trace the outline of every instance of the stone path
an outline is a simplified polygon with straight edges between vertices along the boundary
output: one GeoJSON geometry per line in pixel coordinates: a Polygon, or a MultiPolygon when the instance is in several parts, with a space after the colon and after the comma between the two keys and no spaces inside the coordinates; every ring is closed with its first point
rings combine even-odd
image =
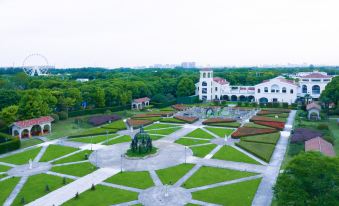
{"type": "Polygon", "coordinates": [[[6,200],[3,206],[9,206],[11,205],[26,182],[28,178],[29,177],[25,176],[21,178],[19,182],[15,187],[9,196],[6,200]]]}
{"type": "Polygon", "coordinates": [[[154,170],[153,170],[149,171],[149,172],[153,181],[156,187],[157,186],[163,185],[161,181],[158,176],[154,170]]]}
{"type": "Polygon", "coordinates": [[[117,204],[111,205],[114,206],[130,206],[135,205],[141,203],[137,200],[128,202],[117,204]]]}
{"type": "Polygon", "coordinates": [[[60,205],[73,198],[77,192],[81,193],[91,188],[92,184],[96,185],[100,183],[113,175],[117,174],[120,170],[116,168],[102,168],[97,170],[92,173],[87,175],[72,182],[54,191],[53,191],[46,195],[26,205],[29,206],[37,206],[56,205],[60,205]]]}
{"type": "Polygon", "coordinates": [[[190,203],[199,205],[208,206],[219,206],[221,205],[210,203],[209,203],[197,200],[192,199],[190,202],[190,203]]]}
{"type": "Polygon", "coordinates": [[[219,138],[219,136],[213,133],[207,129],[203,127],[202,129],[201,127],[202,130],[211,135],[215,138],[219,138]]]}
{"type": "Polygon", "coordinates": [[[48,146],[43,146],[37,156],[34,158],[33,162],[39,162],[39,161],[44,154],[48,146]]]}
{"type": "Polygon", "coordinates": [[[48,161],[51,163],[59,160],[73,155],[79,153],[83,151],[84,150],[77,150],[77,151],[67,154],[58,158],[52,159],[54,160],[48,161]]]}
{"type": "Polygon", "coordinates": [[[276,146],[276,148],[273,154],[270,162],[264,174],[263,180],[261,182],[257,191],[254,199],[252,203],[252,206],[270,206],[272,201],[273,195],[273,187],[279,174],[280,169],[282,161],[283,161],[286,150],[288,143],[288,139],[290,135],[290,129],[293,124],[295,118],[296,112],[295,110],[292,110],[289,115],[286,125],[287,126],[281,134],[282,134],[276,146]]]}
{"type": "Polygon", "coordinates": [[[246,151],[241,148],[234,145],[229,145],[232,147],[240,152],[241,152],[250,157],[258,162],[263,165],[267,165],[269,164],[264,161],[258,158],[250,153],[246,151]]]}
{"type": "Polygon", "coordinates": [[[193,168],[180,179],[173,185],[176,186],[180,186],[190,178],[196,171],[200,169],[201,165],[195,165],[193,168]]]}
{"type": "Polygon", "coordinates": [[[122,190],[126,190],[139,193],[143,190],[142,189],[134,188],[126,186],[115,184],[106,182],[102,182],[98,184],[102,185],[115,188],[122,189],[122,190]]]}
{"type": "Polygon", "coordinates": [[[222,148],[222,145],[218,145],[218,146],[214,148],[211,152],[204,157],[204,159],[211,159],[215,154],[216,153],[222,148]]]}
{"type": "Polygon", "coordinates": [[[78,179],[80,178],[75,176],[64,174],[63,174],[51,171],[49,171],[45,173],[51,175],[62,177],[63,177],[71,179],[78,179]]]}
{"type": "Polygon", "coordinates": [[[82,161],[70,162],[58,164],[53,165],[54,167],[61,166],[69,165],[78,164],[82,163],[89,162],[89,160],[84,160],[82,161]]]}
{"type": "Polygon", "coordinates": [[[168,141],[173,142],[181,137],[182,137],[196,129],[195,127],[185,127],[169,135],[162,139],[168,141]]]}

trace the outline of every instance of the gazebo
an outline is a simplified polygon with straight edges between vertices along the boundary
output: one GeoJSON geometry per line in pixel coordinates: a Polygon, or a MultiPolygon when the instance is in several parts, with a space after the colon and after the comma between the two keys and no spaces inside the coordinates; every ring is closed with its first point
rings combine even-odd
{"type": "Polygon", "coordinates": [[[26,120],[14,122],[11,126],[12,130],[12,136],[18,136],[20,139],[25,138],[29,138],[32,136],[37,136],[52,132],[51,131],[51,124],[54,119],[50,116],[46,116],[42,117],[26,120]]]}
{"type": "Polygon", "coordinates": [[[311,103],[306,106],[306,110],[308,111],[308,117],[309,121],[311,119],[316,120],[320,120],[320,116],[321,106],[314,102],[311,103]]]}
{"type": "Polygon", "coordinates": [[[136,110],[142,109],[147,106],[149,106],[150,100],[150,98],[146,97],[142,97],[144,98],[134,99],[132,102],[131,108],[134,109],[138,109],[136,110]]]}

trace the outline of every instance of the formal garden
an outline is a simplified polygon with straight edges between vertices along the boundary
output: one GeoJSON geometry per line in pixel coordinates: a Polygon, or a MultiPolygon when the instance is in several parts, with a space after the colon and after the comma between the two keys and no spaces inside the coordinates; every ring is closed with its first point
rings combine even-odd
{"type": "Polygon", "coordinates": [[[287,119],[289,110],[264,110],[254,112],[250,109],[246,111],[247,118],[234,119],[230,116],[224,118],[217,115],[210,115],[204,119],[191,115],[185,115],[170,107],[160,110],[130,114],[127,119],[122,119],[115,114],[89,116],[87,123],[79,119],[74,120],[78,124],[82,131],[72,133],[66,138],[57,139],[29,147],[0,156],[0,188],[6,186],[0,197],[0,204],[11,205],[35,204],[40,205],[45,201],[51,201],[56,204],[71,205],[112,205],[126,202],[130,205],[204,205],[208,203],[219,205],[251,205],[255,198],[260,185],[280,137],[279,131],[283,130],[283,125],[287,119]],[[59,195],[60,199],[54,200],[59,195]]]}

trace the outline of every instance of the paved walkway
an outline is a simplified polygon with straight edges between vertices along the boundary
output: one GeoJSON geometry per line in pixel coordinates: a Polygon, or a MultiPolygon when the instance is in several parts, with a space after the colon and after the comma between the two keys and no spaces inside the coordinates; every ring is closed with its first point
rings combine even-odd
{"type": "Polygon", "coordinates": [[[241,152],[250,157],[258,162],[263,165],[268,165],[266,162],[258,158],[250,153],[246,151],[241,148],[234,145],[229,145],[232,147],[240,152],[241,152]]]}
{"type": "Polygon", "coordinates": [[[154,170],[153,170],[149,171],[149,172],[153,181],[156,187],[157,186],[163,185],[160,179],[154,170]]]}
{"type": "Polygon", "coordinates": [[[87,175],[72,182],[65,186],[53,191],[46,195],[26,205],[29,206],[37,206],[56,205],[60,205],[73,198],[77,192],[81,193],[91,188],[92,184],[96,185],[100,183],[113,175],[117,174],[120,170],[116,168],[102,168],[97,170],[92,173],[87,175]]]}
{"type": "Polygon", "coordinates": [[[195,165],[193,168],[180,179],[173,185],[176,186],[180,186],[193,175],[196,171],[200,169],[201,165],[195,165]]]}
{"type": "MultiPolygon", "coordinates": [[[[286,150],[288,143],[288,139],[290,134],[289,129],[284,129],[281,136],[276,146],[276,148],[273,154],[270,162],[264,174],[264,177],[260,184],[255,196],[255,197],[252,203],[252,206],[270,206],[272,201],[273,195],[273,187],[279,174],[280,168],[286,152],[286,150]]],[[[289,115],[286,125],[293,125],[294,119],[295,119],[296,111],[292,110],[289,115]]]]}
{"type": "Polygon", "coordinates": [[[11,205],[26,182],[28,178],[29,177],[25,176],[21,178],[19,182],[15,187],[9,196],[6,200],[3,206],[9,206],[11,205]]]}
{"type": "Polygon", "coordinates": [[[196,127],[187,127],[183,126],[185,127],[169,135],[162,139],[163,140],[169,141],[173,142],[181,137],[182,137],[196,129],[196,127]]]}

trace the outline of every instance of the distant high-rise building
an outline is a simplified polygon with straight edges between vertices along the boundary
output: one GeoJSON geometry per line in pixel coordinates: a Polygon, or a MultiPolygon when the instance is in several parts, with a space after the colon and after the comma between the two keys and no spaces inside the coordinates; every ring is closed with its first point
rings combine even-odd
{"type": "Polygon", "coordinates": [[[182,62],[181,66],[183,67],[181,68],[196,68],[196,63],[194,62],[182,62]]]}

